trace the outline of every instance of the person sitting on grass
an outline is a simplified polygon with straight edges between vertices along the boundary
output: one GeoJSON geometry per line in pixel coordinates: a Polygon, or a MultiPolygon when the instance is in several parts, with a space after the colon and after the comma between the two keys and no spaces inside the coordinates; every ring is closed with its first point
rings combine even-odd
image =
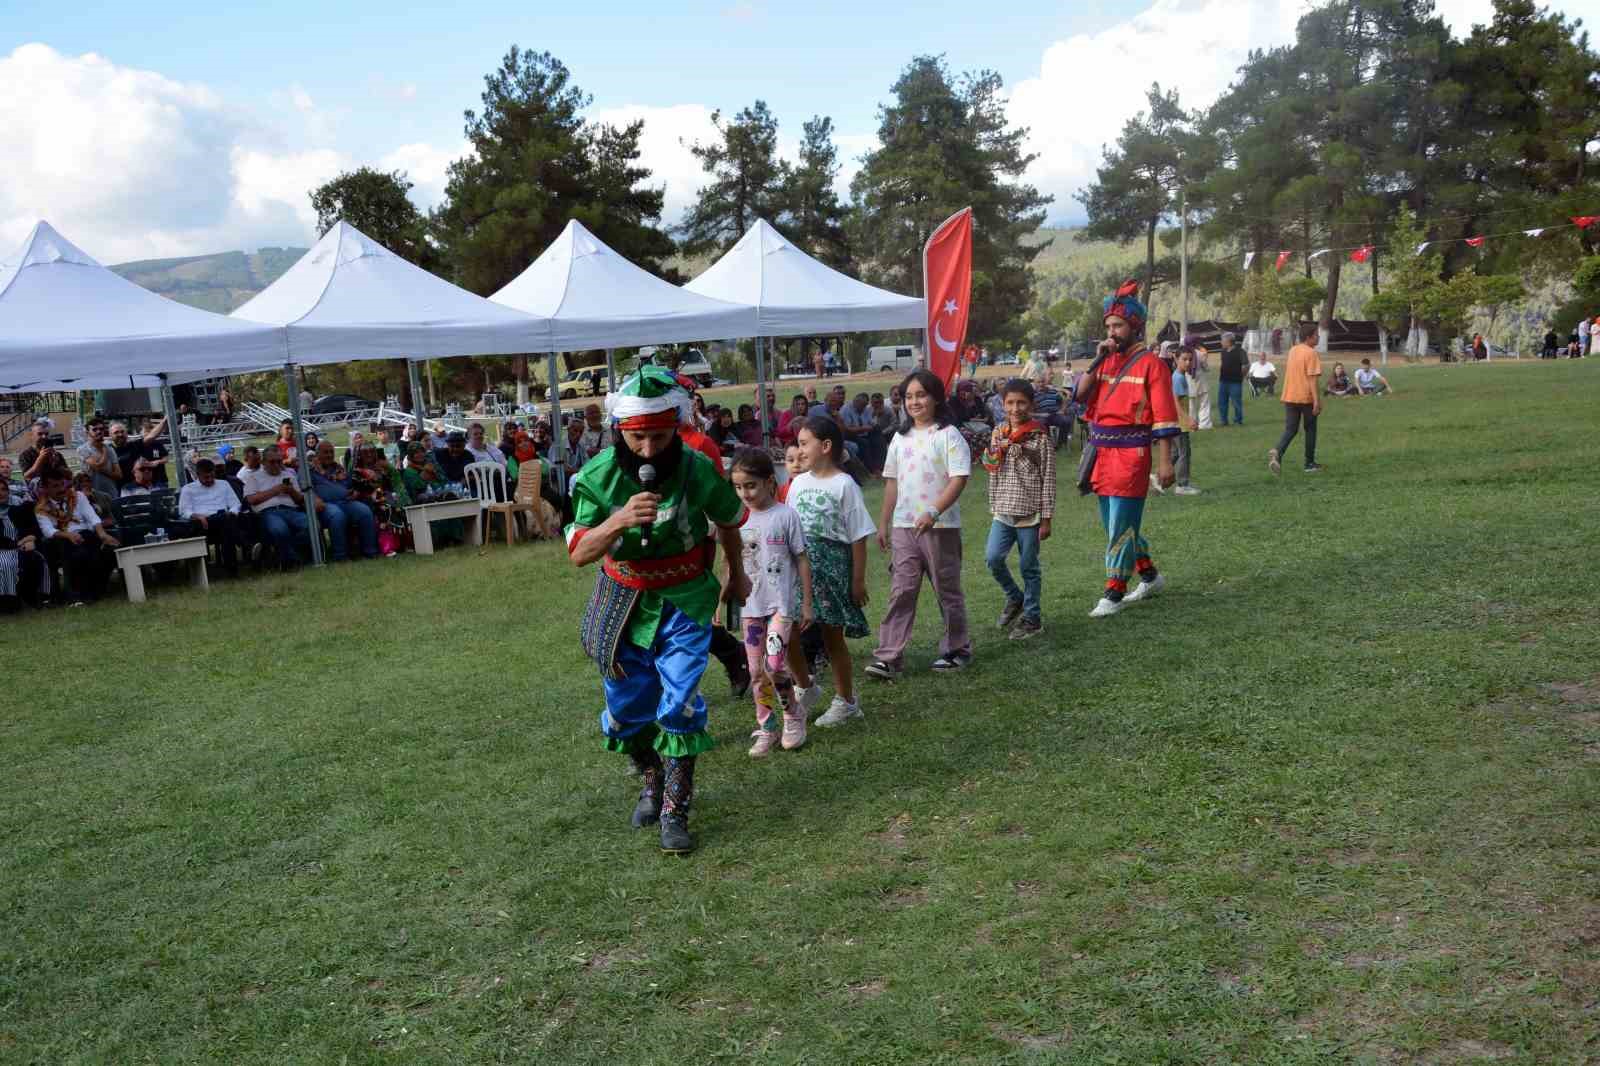
{"type": "Polygon", "coordinates": [[[230,486],[216,477],[216,466],[211,460],[202,458],[196,464],[196,480],[187,484],[179,491],[178,515],[193,524],[210,545],[216,545],[223,568],[229,577],[238,577],[238,551],[241,540],[238,516],[242,510],[238,498],[230,486]]]}
{"type": "Polygon", "coordinates": [[[1373,368],[1370,359],[1364,358],[1361,362],[1361,368],[1355,373],[1355,382],[1360,395],[1385,395],[1392,394],[1393,390],[1386,378],[1373,368]]]}
{"type": "Polygon", "coordinates": [[[1006,423],[996,428],[980,461],[990,476],[988,495],[992,519],[984,560],[1006,598],[997,625],[1015,640],[1027,639],[1042,632],[1040,546],[1051,534],[1056,491],[1055,450],[1047,428],[1033,416],[1034,387],[1026,381],[1014,378],[1002,386],[1006,423]],[[1013,546],[1017,547],[1023,585],[1019,588],[1009,570],[1008,557],[1013,546]]]}
{"type": "Polygon", "coordinates": [[[1342,363],[1334,363],[1328,384],[1325,389],[1325,395],[1344,397],[1360,395],[1354,382],[1347,373],[1342,363]]]}

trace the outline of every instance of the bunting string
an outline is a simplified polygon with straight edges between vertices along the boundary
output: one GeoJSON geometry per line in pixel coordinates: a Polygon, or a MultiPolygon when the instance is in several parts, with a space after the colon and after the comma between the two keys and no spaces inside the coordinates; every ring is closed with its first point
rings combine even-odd
{"type": "MultiPolygon", "coordinates": [[[[1413,255],[1422,255],[1429,247],[1460,243],[1479,250],[1487,241],[1519,236],[1537,239],[1547,233],[1573,228],[1584,230],[1600,222],[1600,215],[1571,216],[1569,222],[1550,226],[1457,238],[1423,241],[1416,246],[1413,255]]],[[[1327,247],[1308,252],[1294,249],[1274,251],[1274,270],[1281,271],[1293,256],[1302,254],[1308,263],[1329,254],[1348,253],[1351,262],[1366,263],[1376,251],[1375,245],[1369,243],[1350,247],[1327,247]]],[[[1254,251],[1244,254],[1244,269],[1248,270],[1256,255],[1254,251]]]]}

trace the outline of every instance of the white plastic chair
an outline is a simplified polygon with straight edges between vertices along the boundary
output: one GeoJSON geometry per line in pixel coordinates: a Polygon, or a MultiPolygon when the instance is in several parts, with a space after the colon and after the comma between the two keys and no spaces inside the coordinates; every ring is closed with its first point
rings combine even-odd
{"type": "MultiPolygon", "coordinates": [[[[466,465],[464,472],[467,486],[473,497],[479,501],[484,510],[482,519],[485,523],[483,542],[487,544],[489,515],[498,508],[493,506],[511,500],[505,468],[492,461],[476,461],[466,465]]],[[[504,520],[510,522],[507,515],[504,520]]]]}

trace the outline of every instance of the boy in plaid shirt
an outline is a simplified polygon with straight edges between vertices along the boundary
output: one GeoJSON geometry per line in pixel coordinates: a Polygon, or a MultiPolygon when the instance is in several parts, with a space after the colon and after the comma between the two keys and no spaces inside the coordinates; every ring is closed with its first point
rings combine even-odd
{"type": "Polygon", "coordinates": [[[1055,452],[1047,429],[1033,417],[1034,390],[1031,383],[1012,378],[1001,392],[1006,421],[995,429],[981,462],[990,475],[989,502],[993,520],[986,548],[986,563],[1007,598],[997,626],[1010,630],[1011,640],[1023,640],[1042,632],[1039,545],[1050,536],[1056,491],[1055,452]],[[1018,549],[1023,586],[1019,589],[1008,568],[1007,559],[1014,544],[1018,549]]]}

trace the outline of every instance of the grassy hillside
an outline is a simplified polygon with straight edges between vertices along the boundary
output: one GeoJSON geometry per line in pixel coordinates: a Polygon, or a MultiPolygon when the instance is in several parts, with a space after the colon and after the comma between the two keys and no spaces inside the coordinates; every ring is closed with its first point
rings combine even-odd
{"type": "Polygon", "coordinates": [[[306,249],[265,247],[253,254],[237,251],[191,257],[137,261],[110,267],[117,273],[147,289],[185,304],[220,313],[231,312],[282,275],[305,253],[306,249]]]}

